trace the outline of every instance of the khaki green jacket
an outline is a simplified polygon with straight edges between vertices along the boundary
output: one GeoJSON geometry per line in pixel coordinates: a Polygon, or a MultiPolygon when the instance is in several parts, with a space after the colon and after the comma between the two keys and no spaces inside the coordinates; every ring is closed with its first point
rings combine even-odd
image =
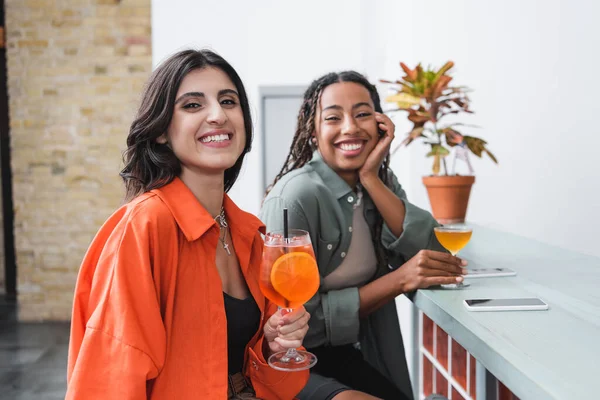
{"type": "MultiPolygon", "coordinates": [[[[352,235],[353,206],[358,199],[356,195],[346,182],[327,165],[317,151],[313,155],[313,159],[303,167],[287,174],[276,184],[264,201],[260,216],[269,231],[283,229],[283,209],[288,208],[289,229],[302,229],[309,232],[322,279],[333,271],[342,263],[348,251],[352,235]]],[[[304,306],[311,313],[310,328],[303,344],[308,348],[326,345],[334,346],[360,342],[362,351],[368,361],[390,379],[412,399],[412,392],[395,303],[392,301],[364,319],[359,318],[360,299],[357,286],[340,290],[320,291],[304,306]]],[[[433,227],[438,225],[431,214],[409,203],[397,179],[393,175],[393,191],[405,204],[404,232],[396,238],[384,223],[382,241],[388,257],[389,266],[378,266],[377,277],[399,267],[420,250],[426,248],[442,249],[433,233],[433,227]]],[[[364,215],[368,225],[373,229],[377,214],[376,207],[367,192],[363,190],[364,215]]]]}

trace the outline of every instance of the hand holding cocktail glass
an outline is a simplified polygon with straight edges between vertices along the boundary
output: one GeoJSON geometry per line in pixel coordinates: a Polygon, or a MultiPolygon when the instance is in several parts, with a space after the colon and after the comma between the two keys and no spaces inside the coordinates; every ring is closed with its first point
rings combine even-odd
{"type": "MultiPolygon", "coordinates": [[[[266,233],[259,283],[262,292],[267,298],[282,308],[290,310],[301,306],[313,297],[320,285],[320,277],[309,234],[305,231],[288,229],[287,209],[284,209],[284,230],[266,233]]],[[[289,348],[287,352],[279,352],[270,356],[268,360],[269,365],[277,370],[292,371],[301,370],[310,368],[316,364],[316,356],[309,352],[289,348]]]]}
{"type": "MultiPolygon", "coordinates": [[[[451,225],[436,227],[434,228],[434,232],[440,244],[450,252],[453,256],[457,256],[458,252],[464,248],[470,240],[472,235],[472,228],[462,224],[460,225],[451,225]]],[[[446,287],[457,289],[468,287],[469,283],[460,282],[452,285],[443,285],[446,287]]]]}

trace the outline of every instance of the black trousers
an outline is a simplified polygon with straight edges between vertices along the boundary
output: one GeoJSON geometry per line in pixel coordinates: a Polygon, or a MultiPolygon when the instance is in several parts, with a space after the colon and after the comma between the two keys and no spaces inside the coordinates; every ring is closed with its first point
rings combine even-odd
{"type": "Polygon", "coordinates": [[[331,378],[354,390],[360,391],[385,400],[409,400],[409,398],[402,392],[390,381],[366,361],[361,352],[352,345],[342,345],[344,346],[322,347],[308,349],[319,358],[317,364],[311,369],[311,373],[317,373],[320,375],[331,378]]]}

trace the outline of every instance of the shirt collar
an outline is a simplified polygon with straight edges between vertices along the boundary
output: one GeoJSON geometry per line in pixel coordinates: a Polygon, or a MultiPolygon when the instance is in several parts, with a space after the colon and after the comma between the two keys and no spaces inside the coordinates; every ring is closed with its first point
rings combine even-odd
{"type": "MultiPolygon", "coordinates": [[[[165,204],[168,208],[188,241],[193,241],[199,238],[213,226],[217,224],[215,220],[199,202],[191,191],[183,182],[180,178],[176,177],[168,184],[158,189],[152,190],[165,204]]],[[[243,236],[247,236],[253,239],[256,231],[264,231],[264,225],[257,217],[242,210],[231,200],[227,194],[224,194],[223,206],[225,211],[226,217],[231,229],[237,231],[243,236]]]]}
{"type": "Polygon", "coordinates": [[[333,169],[331,169],[323,159],[319,151],[315,149],[312,159],[308,162],[323,180],[337,199],[339,199],[354,191],[333,169]]]}

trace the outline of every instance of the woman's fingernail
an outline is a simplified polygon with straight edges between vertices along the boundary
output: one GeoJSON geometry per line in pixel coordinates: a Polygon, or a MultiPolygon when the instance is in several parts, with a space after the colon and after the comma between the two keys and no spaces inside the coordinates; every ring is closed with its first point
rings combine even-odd
{"type": "Polygon", "coordinates": [[[466,260],[462,259],[461,261],[461,265],[465,266],[469,264],[468,263],[466,260]]]}
{"type": "Polygon", "coordinates": [[[456,281],[458,282],[462,282],[464,278],[462,277],[456,277],[456,281]]]}
{"type": "Polygon", "coordinates": [[[461,270],[462,275],[463,274],[464,275],[468,274],[468,270],[464,268],[461,270]]]}

